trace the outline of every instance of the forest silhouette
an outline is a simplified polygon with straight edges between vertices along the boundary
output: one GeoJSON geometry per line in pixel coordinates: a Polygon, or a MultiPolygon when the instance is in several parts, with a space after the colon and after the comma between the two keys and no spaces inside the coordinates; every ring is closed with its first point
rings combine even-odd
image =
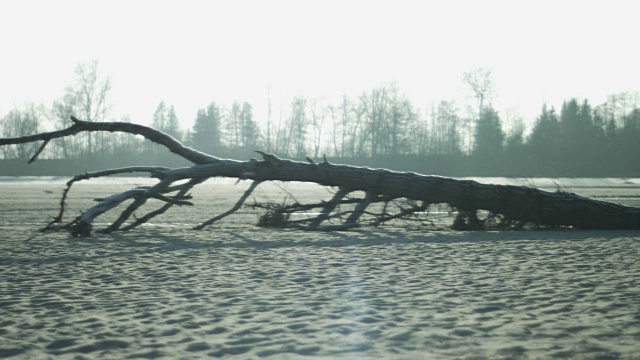
{"type": "MultiPolygon", "coordinates": [[[[296,159],[328,157],[333,162],[452,176],[640,177],[637,166],[640,154],[640,94],[628,92],[610,95],[604,103],[594,106],[586,99],[568,98],[559,110],[544,104],[530,130],[526,128],[523,119],[511,116],[506,119],[491,104],[491,72],[476,68],[465,75],[465,80],[476,96],[478,108],[468,107],[463,111],[455,101],[442,100],[425,109],[416,107],[395,84],[385,84],[363,92],[357,97],[344,96],[336,102],[299,95],[286,104],[279,104],[282,109],[278,116],[273,115],[271,98],[266,118],[256,118],[251,103],[244,101],[234,102],[229,106],[212,101],[197,111],[193,128],[181,129],[174,107],[161,101],[153,115],[151,126],[198,150],[221,157],[244,159],[255,157],[254,151],[259,150],[282,157],[296,159]]],[[[37,151],[39,144],[30,143],[1,147],[0,176],[31,175],[69,175],[86,171],[144,163],[169,166],[181,165],[183,160],[150,142],[128,134],[112,133],[83,133],[71,138],[58,139],[40,156],[39,165],[26,166],[28,159],[37,151]]],[[[16,107],[0,117],[0,128],[5,138],[34,134],[47,129],[67,128],[71,114],[88,121],[130,121],[114,118],[110,113],[111,80],[100,76],[97,62],[77,65],[75,80],[65,89],[64,94],[49,107],[33,104],[16,107]]]]}

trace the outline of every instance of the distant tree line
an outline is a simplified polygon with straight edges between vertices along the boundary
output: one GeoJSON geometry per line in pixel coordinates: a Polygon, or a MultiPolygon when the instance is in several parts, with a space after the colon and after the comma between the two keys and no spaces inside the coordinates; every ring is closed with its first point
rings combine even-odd
{"type": "MultiPolygon", "coordinates": [[[[307,156],[318,158],[324,155],[340,161],[394,168],[405,163],[405,168],[423,172],[461,175],[573,176],[640,176],[640,93],[622,93],[609,96],[605,103],[594,107],[586,100],[570,99],[565,101],[559,111],[544,104],[531,130],[527,131],[522,118],[508,117],[509,126],[505,126],[503,116],[492,107],[491,100],[494,85],[490,70],[475,69],[465,74],[464,79],[477,100],[476,106],[461,110],[461,105],[451,100],[435,102],[425,109],[414,106],[395,84],[386,84],[363,92],[357,97],[343,96],[336,102],[297,95],[289,103],[280,105],[280,111],[274,116],[270,95],[267,118],[256,120],[252,105],[245,101],[226,106],[213,101],[196,112],[193,128],[182,130],[173,105],[160,101],[149,124],[199,150],[219,156],[242,158],[251,157],[254,150],[264,150],[279,156],[302,159],[307,156]]],[[[62,96],[47,109],[44,105],[29,104],[9,111],[0,120],[3,137],[14,137],[68,126],[71,113],[88,121],[113,121],[110,104],[111,80],[100,76],[97,62],[77,65],[75,81],[67,86],[62,96]]],[[[83,159],[88,161],[121,157],[153,159],[160,163],[172,156],[147,141],[125,134],[89,134],[60,139],[39,158],[49,159],[83,159]]],[[[5,160],[30,158],[38,147],[37,143],[2,147],[0,157],[5,160]]],[[[117,121],[130,121],[123,117],[117,121]]]]}

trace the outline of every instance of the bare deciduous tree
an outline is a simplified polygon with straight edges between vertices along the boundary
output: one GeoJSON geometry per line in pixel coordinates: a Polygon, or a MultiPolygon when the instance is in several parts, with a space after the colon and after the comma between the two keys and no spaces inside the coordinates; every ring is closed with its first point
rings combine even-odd
{"type": "Polygon", "coordinates": [[[383,141],[382,138],[385,134],[386,121],[387,99],[387,86],[383,86],[364,93],[360,96],[359,106],[366,119],[365,126],[366,141],[368,141],[369,147],[369,155],[373,157],[377,156],[383,141]]]}
{"type": "MultiPolygon", "coordinates": [[[[485,102],[491,98],[495,91],[495,81],[493,77],[492,70],[482,67],[478,67],[464,73],[463,78],[464,83],[468,85],[471,91],[472,91],[477,103],[477,115],[475,119],[476,121],[481,118],[485,106],[485,102]]],[[[471,137],[473,132],[471,122],[471,118],[468,118],[468,149],[470,154],[472,148],[471,137]]]]}
{"type": "MultiPolygon", "coordinates": [[[[302,158],[306,155],[306,151],[305,147],[307,138],[307,133],[309,122],[307,111],[308,105],[308,100],[303,95],[299,95],[292,100],[288,124],[289,131],[287,144],[293,143],[293,151],[292,153],[295,158],[302,158]]],[[[284,148],[288,149],[288,145],[284,148]]]]}
{"type": "Polygon", "coordinates": [[[318,158],[320,154],[320,148],[322,144],[324,130],[325,121],[327,117],[328,112],[328,108],[320,99],[315,99],[310,102],[309,107],[311,131],[314,157],[318,158]]]}
{"type": "MultiPolygon", "coordinates": [[[[110,77],[102,77],[98,71],[98,61],[95,60],[89,63],[81,63],[77,65],[75,71],[76,77],[73,83],[67,86],[64,94],[62,98],[54,102],[54,113],[57,118],[56,127],[61,130],[65,125],[68,119],[71,114],[83,114],[86,121],[97,122],[105,121],[111,108],[109,101],[109,96],[111,89],[111,81],[110,77]]],[[[81,138],[85,143],[84,145],[76,143],[72,144],[66,143],[62,143],[63,151],[66,155],[73,156],[90,156],[98,151],[102,151],[103,139],[101,134],[96,145],[91,133],[87,133],[81,138]]]]}
{"type": "MultiPolygon", "coordinates": [[[[3,137],[18,137],[39,132],[44,118],[44,108],[42,105],[28,104],[22,109],[14,108],[0,120],[3,128],[2,131],[3,137]]],[[[22,143],[7,147],[3,147],[3,155],[5,159],[28,159],[38,148],[37,144],[33,143],[22,143]]]]}
{"type": "Polygon", "coordinates": [[[429,155],[453,155],[459,153],[460,149],[460,138],[461,134],[460,127],[460,120],[457,114],[457,110],[455,102],[451,101],[442,101],[436,106],[433,104],[430,117],[429,146],[429,155]]]}
{"type": "Polygon", "coordinates": [[[464,73],[463,80],[470,88],[476,98],[479,116],[481,116],[485,103],[493,94],[495,90],[495,81],[493,77],[492,70],[482,67],[476,68],[464,73]]]}

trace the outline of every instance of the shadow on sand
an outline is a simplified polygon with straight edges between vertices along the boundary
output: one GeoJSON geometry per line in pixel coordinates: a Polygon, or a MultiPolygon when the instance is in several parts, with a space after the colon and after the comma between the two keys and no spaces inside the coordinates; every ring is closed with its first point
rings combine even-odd
{"type": "Polygon", "coordinates": [[[64,254],[55,254],[33,258],[22,258],[18,256],[0,256],[0,264],[30,263],[35,262],[53,263],[71,261],[90,261],[107,257],[125,257],[133,255],[172,252],[188,250],[209,250],[240,249],[248,251],[259,251],[271,249],[332,248],[356,248],[416,244],[439,244],[444,246],[460,244],[473,244],[487,246],[510,243],[515,246],[519,243],[577,242],[598,240],[603,242],[635,235],[625,231],[485,231],[469,232],[447,231],[424,232],[399,228],[364,230],[345,232],[302,232],[298,230],[264,229],[249,229],[238,230],[218,229],[203,231],[180,231],[174,232],[149,230],[115,234],[101,234],[91,238],[76,238],[62,234],[34,235],[23,241],[40,243],[40,247],[49,242],[55,242],[56,247],[65,249],[64,254]]]}

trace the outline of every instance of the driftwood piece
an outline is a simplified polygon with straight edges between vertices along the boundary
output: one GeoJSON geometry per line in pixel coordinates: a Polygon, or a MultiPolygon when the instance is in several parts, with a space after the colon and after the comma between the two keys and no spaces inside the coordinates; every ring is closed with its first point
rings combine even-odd
{"type": "MultiPolygon", "coordinates": [[[[310,158],[305,162],[282,159],[272,154],[256,151],[263,156],[262,162],[254,159],[246,161],[223,159],[191,149],[170,136],[151,128],[136,124],[113,122],[97,123],[82,121],[72,117],[73,124],[67,129],[15,138],[0,139],[0,146],[39,141],[44,141],[31,161],[35,160],[49,142],[57,138],[93,131],[123,132],[142,136],[165,147],[170,151],[192,162],[194,166],[175,169],[139,166],[78,175],[70,180],[63,194],[60,213],[45,229],[65,228],[75,235],[89,236],[95,218],[128,200],[134,200],[111,226],[98,231],[105,232],[131,229],[163,213],[175,205],[191,205],[186,194],[193,187],[211,177],[224,177],[253,180],[253,184],[233,208],[196,227],[201,229],[237,211],[259,184],[265,181],[308,182],[339,189],[330,200],[305,207],[321,209],[319,214],[303,223],[286,220],[285,225],[306,230],[347,230],[361,225],[361,217],[370,205],[385,202],[384,210],[372,224],[415,215],[433,204],[448,204],[457,214],[453,227],[460,230],[484,229],[490,224],[498,228],[520,229],[526,224],[542,227],[568,227],[584,229],[640,229],[640,209],[593,199],[566,192],[550,192],[522,186],[482,184],[475,181],[345,165],[332,164],[325,159],[318,164],[310,158]],[[74,182],[126,172],[146,172],[160,181],[154,186],[129,190],[104,199],[67,224],[63,223],[65,198],[74,182]],[[132,213],[152,197],[166,202],[162,208],[138,218],[132,223],[125,225],[132,213]],[[419,205],[399,208],[395,213],[389,213],[386,204],[396,199],[409,199],[419,205]],[[340,213],[336,208],[347,203],[357,204],[352,211],[340,213]],[[355,192],[364,192],[365,198],[356,199],[348,197],[355,192]],[[490,213],[486,219],[479,220],[478,209],[490,213]],[[180,185],[173,184],[186,179],[190,181],[180,185]]],[[[304,207],[302,203],[287,208],[278,209],[282,213],[304,207]]]]}

